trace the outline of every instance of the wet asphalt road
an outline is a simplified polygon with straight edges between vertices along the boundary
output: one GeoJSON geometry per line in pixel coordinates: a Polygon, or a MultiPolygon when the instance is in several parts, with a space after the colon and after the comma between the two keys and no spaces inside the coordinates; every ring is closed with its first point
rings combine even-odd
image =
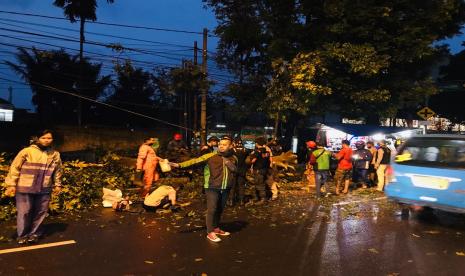
{"type": "MultiPolygon", "coordinates": [[[[49,217],[46,222],[47,232],[41,243],[69,240],[75,240],[77,244],[0,255],[0,275],[200,275],[204,273],[208,275],[465,275],[465,216],[439,212],[427,214],[414,214],[408,218],[400,217],[397,205],[390,203],[378,195],[366,197],[353,195],[317,201],[301,190],[285,193],[280,200],[267,205],[244,208],[229,208],[224,217],[224,228],[233,233],[217,245],[206,240],[201,203],[194,203],[177,214],[147,214],[117,213],[107,209],[96,209],[80,217],[49,217]],[[363,201],[358,203],[345,204],[357,200],[363,201]]],[[[11,236],[14,232],[14,223],[0,223],[0,234],[11,236]]],[[[15,242],[0,242],[0,249],[16,247],[15,242]]]]}

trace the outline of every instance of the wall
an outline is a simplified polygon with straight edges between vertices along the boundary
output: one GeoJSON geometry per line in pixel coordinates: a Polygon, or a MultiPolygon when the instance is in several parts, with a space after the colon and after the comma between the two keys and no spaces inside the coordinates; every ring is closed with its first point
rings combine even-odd
{"type": "Polygon", "coordinates": [[[143,143],[144,138],[151,137],[155,137],[159,138],[161,145],[169,140],[175,131],[168,129],[144,129],[132,130],[124,128],[106,127],[98,126],[77,128],[79,127],[61,126],[55,129],[57,134],[56,145],[57,150],[64,152],[69,151],[75,151],[87,149],[100,148],[108,150],[118,150],[137,149],[139,145],[143,143]]]}
{"type": "MultiPolygon", "coordinates": [[[[58,126],[52,129],[55,131],[55,148],[61,152],[76,151],[99,148],[110,150],[132,150],[137,151],[138,146],[143,143],[143,139],[147,137],[158,137],[162,146],[166,144],[177,130],[171,129],[138,129],[132,130],[120,127],[92,126],[81,127],[73,126],[58,126]]],[[[38,128],[32,125],[24,126],[0,124],[0,152],[7,151],[5,152],[15,153],[24,147],[28,145],[30,137],[36,132],[38,128]]]]}

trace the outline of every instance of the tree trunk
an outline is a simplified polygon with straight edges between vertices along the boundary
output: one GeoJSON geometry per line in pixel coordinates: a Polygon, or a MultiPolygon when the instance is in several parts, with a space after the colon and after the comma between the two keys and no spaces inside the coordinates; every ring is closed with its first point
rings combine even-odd
{"type": "Polygon", "coordinates": [[[279,116],[279,112],[276,112],[275,122],[274,127],[274,138],[278,138],[278,131],[280,119],[279,116]]]}

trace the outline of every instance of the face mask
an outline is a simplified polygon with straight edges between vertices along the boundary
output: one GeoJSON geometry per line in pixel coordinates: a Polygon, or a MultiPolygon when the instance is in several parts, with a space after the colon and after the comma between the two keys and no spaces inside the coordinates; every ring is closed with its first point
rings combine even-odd
{"type": "Polygon", "coordinates": [[[50,149],[51,146],[44,146],[39,143],[35,144],[42,150],[45,150],[50,149]]]}
{"type": "Polygon", "coordinates": [[[213,149],[214,151],[218,151],[218,147],[216,146],[214,146],[213,149]]]}

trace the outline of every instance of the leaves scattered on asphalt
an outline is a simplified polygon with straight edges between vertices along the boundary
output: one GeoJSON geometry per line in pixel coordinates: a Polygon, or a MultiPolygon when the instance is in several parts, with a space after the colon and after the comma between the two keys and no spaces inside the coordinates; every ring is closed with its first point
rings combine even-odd
{"type": "Polygon", "coordinates": [[[429,231],[423,231],[423,233],[431,234],[436,235],[434,234],[439,234],[442,232],[435,230],[431,230],[429,231]]]}

